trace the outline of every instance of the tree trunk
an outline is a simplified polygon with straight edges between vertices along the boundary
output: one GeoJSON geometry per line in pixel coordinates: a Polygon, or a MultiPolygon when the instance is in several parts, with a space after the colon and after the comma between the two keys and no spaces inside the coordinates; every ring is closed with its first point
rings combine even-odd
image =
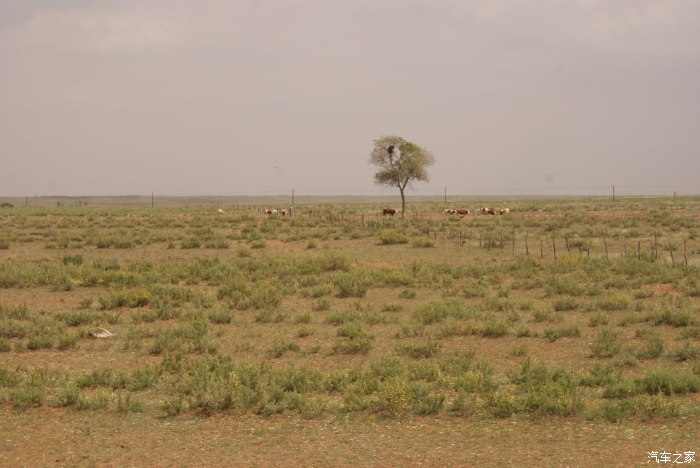
{"type": "Polygon", "coordinates": [[[401,203],[401,218],[404,219],[405,215],[405,200],[404,189],[400,187],[401,203]]]}

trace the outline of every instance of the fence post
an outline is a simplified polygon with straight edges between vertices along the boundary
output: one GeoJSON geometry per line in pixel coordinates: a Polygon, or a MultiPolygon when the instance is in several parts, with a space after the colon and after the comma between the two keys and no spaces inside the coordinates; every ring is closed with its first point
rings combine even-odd
{"type": "Polygon", "coordinates": [[[637,252],[638,260],[641,260],[641,242],[642,241],[638,240],[637,252]]]}
{"type": "Polygon", "coordinates": [[[608,249],[607,240],[606,235],[604,230],[603,234],[605,249],[606,254],[606,258],[609,258],[608,249]]]}
{"type": "Polygon", "coordinates": [[[555,262],[557,259],[556,247],[555,238],[556,237],[552,236],[553,254],[555,262]]]}
{"type": "Polygon", "coordinates": [[[528,238],[528,234],[526,231],[525,241],[526,251],[526,255],[530,256],[529,255],[528,238]]]}
{"type": "Polygon", "coordinates": [[[687,239],[684,239],[683,243],[684,245],[684,260],[686,268],[688,266],[687,249],[687,239]]]}
{"type": "Polygon", "coordinates": [[[540,247],[541,259],[543,259],[544,258],[543,253],[543,241],[544,240],[540,239],[540,247]]]}
{"type": "Polygon", "coordinates": [[[515,226],[513,226],[512,233],[512,254],[515,255],[515,226]]]}
{"type": "Polygon", "coordinates": [[[672,266],[675,266],[675,261],[673,253],[673,247],[671,242],[669,239],[669,242],[667,246],[668,249],[671,257],[672,262],[672,266]]]}

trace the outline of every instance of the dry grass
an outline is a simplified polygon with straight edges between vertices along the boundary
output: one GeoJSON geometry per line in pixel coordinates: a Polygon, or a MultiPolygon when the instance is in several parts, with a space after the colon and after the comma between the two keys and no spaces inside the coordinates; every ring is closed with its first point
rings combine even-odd
{"type": "Polygon", "coordinates": [[[622,199],[611,212],[609,201],[594,199],[500,200],[512,210],[510,216],[451,218],[440,214],[443,204],[432,200],[414,204],[406,221],[378,217],[381,203],[298,205],[294,219],[266,217],[256,205],[226,206],[224,216],[207,206],[131,207],[88,207],[2,208],[0,264],[0,410],[4,419],[1,464],[37,465],[48,462],[64,464],[275,464],[282,457],[293,465],[402,464],[459,465],[483,463],[578,464],[599,460],[614,465],[647,462],[647,450],[697,450],[700,379],[700,303],[698,221],[700,199],[622,199]],[[105,340],[90,337],[97,326],[116,334],[105,340]]]}

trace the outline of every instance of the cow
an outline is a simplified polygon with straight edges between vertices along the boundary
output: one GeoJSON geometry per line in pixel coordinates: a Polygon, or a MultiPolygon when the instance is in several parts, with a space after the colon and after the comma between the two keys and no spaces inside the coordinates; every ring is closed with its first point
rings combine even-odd
{"type": "Polygon", "coordinates": [[[463,216],[468,215],[470,214],[470,210],[466,209],[457,209],[456,212],[458,215],[463,216]]]}
{"type": "Polygon", "coordinates": [[[501,209],[499,212],[500,215],[508,214],[510,211],[510,209],[508,208],[503,208],[505,209],[501,209]]]}
{"type": "Polygon", "coordinates": [[[285,209],[284,209],[280,210],[281,217],[282,216],[286,216],[287,214],[287,210],[285,209]]]}
{"type": "Polygon", "coordinates": [[[224,214],[225,213],[223,209],[218,209],[218,213],[220,214],[224,214]]]}
{"type": "Polygon", "coordinates": [[[446,209],[442,212],[445,214],[449,215],[456,214],[457,212],[457,210],[453,209],[446,209]]]}
{"type": "Polygon", "coordinates": [[[397,211],[396,209],[388,208],[384,208],[383,211],[383,216],[388,216],[386,215],[393,216],[397,213],[397,211]]]}
{"type": "Polygon", "coordinates": [[[494,209],[486,207],[482,207],[479,212],[483,215],[494,215],[496,214],[494,209]]]}
{"type": "Polygon", "coordinates": [[[273,214],[273,210],[269,209],[265,209],[265,213],[266,215],[270,215],[273,214]]]}

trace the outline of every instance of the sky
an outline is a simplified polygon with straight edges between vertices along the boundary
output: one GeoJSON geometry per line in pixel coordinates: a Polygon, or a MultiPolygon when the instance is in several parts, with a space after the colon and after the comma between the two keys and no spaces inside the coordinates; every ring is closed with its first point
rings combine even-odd
{"type": "Polygon", "coordinates": [[[375,138],[396,134],[433,152],[436,162],[429,170],[430,181],[416,183],[408,195],[557,195],[585,195],[626,194],[700,194],[700,5],[697,0],[202,0],[0,0],[0,196],[69,195],[276,195],[392,195],[399,190],[375,185],[369,158],[375,138]]]}

